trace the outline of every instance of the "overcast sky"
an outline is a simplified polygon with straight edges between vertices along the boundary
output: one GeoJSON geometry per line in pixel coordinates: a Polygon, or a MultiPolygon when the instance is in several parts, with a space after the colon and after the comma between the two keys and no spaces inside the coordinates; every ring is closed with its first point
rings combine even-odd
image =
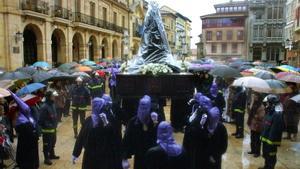
{"type": "Polygon", "coordinates": [[[199,40],[198,36],[201,32],[201,23],[200,16],[203,15],[213,13],[215,12],[213,5],[217,3],[229,2],[229,0],[154,0],[157,1],[160,5],[161,6],[166,5],[177,11],[183,15],[191,19],[192,21],[192,37],[193,35],[192,42],[192,48],[196,48],[195,42],[196,44],[199,40]]]}

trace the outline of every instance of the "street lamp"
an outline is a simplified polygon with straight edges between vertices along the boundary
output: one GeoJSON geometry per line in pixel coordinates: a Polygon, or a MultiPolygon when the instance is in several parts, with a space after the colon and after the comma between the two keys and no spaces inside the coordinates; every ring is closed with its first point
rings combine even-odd
{"type": "Polygon", "coordinates": [[[19,30],[15,35],[15,42],[18,43],[19,41],[23,41],[24,40],[23,37],[23,32],[22,34],[19,30]]]}
{"type": "Polygon", "coordinates": [[[289,50],[291,50],[293,46],[293,42],[289,39],[286,39],[286,44],[289,50]]]}

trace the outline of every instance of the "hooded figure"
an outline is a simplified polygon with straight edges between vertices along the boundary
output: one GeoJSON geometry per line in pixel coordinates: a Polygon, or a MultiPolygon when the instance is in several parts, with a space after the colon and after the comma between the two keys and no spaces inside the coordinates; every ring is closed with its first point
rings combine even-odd
{"type": "Polygon", "coordinates": [[[157,124],[162,120],[156,113],[151,113],[151,99],[148,95],[140,99],[138,108],[137,115],[132,118],[128,123],[123,140],[122,146],[123,150],[123,168],[129,168],[129,164],[127,159],[134,155],[134,169],[145,169],[145,155],[148,149],[156,145],[157,124]]]}
{"type": "Polygon", "coordinates": [[[18,139],[16,156],[16,160],[17,164],[20,169],[35,169],[39,168],[39,164],[38,143],[38,133],[36,127],[36,123],[33,118],[31,114],[31,111],[28,105],[13,93],[11,93],[12,96],[15,101],[19,107],[20,112],[19,112],[16,123],[16,131],[18,135],[18,139]]]}
{"type": "Polygon", "coordinates": [[[116,68],[114,68],[115,66],[111,68],[109,80],[110,96],[112,96],[114,98],[116,97],[116,93],[117,77],[116,78],[117,73],[118,73],[116,68]]]}
{"type": "Polygon", "coordinates": [[[146,155],[146,168],[149,169],[188,169],[186,156],[181,146],[176,143],[174,138],[173,135],[173,131],[172,127],[169,123],[164,121],[159,124],[157,134],[157,143],[158,145],[149,149],[146,155]]]}
{"type": "Polygon", "coordinates": [[[83,147],[85,149],[83,157],[82,169],[120,169],[122,168],[121,164],[120,147],[121,140],[118,138],[117,133],[112,125],[110,119],[106,115],[104,111],[105,100],[101,98],[94,98],[92,101],[92,116],[87,118],[80,132],[75,144],[73,152],[73,164],[80,155],[83,147]]]}
{"type": "Polygon", "coordinates": [[[219,111],[217,107],[211,107],[211,103],[210,105],[206,96],[202,98],[205,104],[202,105],[203,109],[201,110],[206,113],[201,116],[197,116],[187,125],[186,130],[184,137],[183,144],[184,148],[186,151],[189,162],[190,169],[221,169],[222,155],[226,152],[228,140],[227,131],[224,125],[220,121],[220,115],[219,111]]]}
{"type": "Polygon", "coordinates": [[[210,94],[209,97],[212,101],[213,105],[217,107],[220,111],[220,116],[222,117],[223,110],[225,107],[225,103],[226,105],[225,100],[223,94],[224,93],[220,90],[219,89],[217,83],[214,82],[211,86],[210,90],[210,94]]]}

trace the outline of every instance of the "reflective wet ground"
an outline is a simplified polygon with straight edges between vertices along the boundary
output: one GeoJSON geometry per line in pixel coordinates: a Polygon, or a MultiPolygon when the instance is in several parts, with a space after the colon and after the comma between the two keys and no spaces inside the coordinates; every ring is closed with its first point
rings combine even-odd
{"type": "MultiPolygon", "coordinates": [[[[249,145],[250,139],[248,129],[245,130],[246,134],[244,139],[236,139],[230,135],[234,130],[234,125],[226,124],[227,129],[229,134],[229,146],[227,152],[223,158],[223,169],[256,169],[263,165],[263,161],[262,157],[255,158],[247,154],[249,150],[249,145]]],[[[81,169],[81,164],[82,156],[74,166],[71,162],[71,156],[75,140],[73,136],[72,121],[70,117],[63,119],[62,123],[59,125],[58,132],[58,140],[56,146],[56,150],[57,154],[62,158],[57,161],[53,161],[54,163],[51,167],[43,165],[42,148],[42,142],[40,139],[40,153],[41,169],[81,169]]],[[[278,158],[277,169],[300,169],[300,143],[298,137],[298,142],[292,142],[284,140],[282,145],[279,149],[278,158]]],[[[175,134],[177,140],[180,144],[182,142],[183,134],[175,134]]],[[[167,119],[169,118],[169,113],[166,113],[167,119]]],[[[168,106],[165,111],[168,112],[168,106]]]]}

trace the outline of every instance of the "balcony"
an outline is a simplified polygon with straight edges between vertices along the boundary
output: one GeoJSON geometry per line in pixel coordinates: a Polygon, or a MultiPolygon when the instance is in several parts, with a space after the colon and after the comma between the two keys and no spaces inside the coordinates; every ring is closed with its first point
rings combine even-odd
{"type": "Polygon", "coordinates": [[[52,7],[52,16],[55,17],[61,18],[64,19],[71,19],[72,14],[70,10],[67,9],[57,5],[56,5],[52,7]]]}
{"type": "Polygon", "coordinates": [[[29,0],[23,0],[21,4],[21,6],[22,10],[26,10],[33,11],[39,13],[48,15],[49,13],[49,7],[48,3],[43,1],[29,0]]]}
{"type": "Polygon", "coordinates": [[[283,37],[266,37],[266,42],[269,43],[282,43],[284,41],[283,37]]]}
{"type": "Polygon", "coordinates": [[[101,28],[106,29],[120,33],[123,33],[124,28],[121,27],[116,25],[116,24],[111,23],[94,17],[84,14],[78,12],[74,12],[76,13],[73,13],[73,20],[74,22],[78,22],[101,28]]]}
{"type": "Polygon", "coordinates": [[[249,7],[252,8],[265,8],[265,0],[253,0],[249,3],[249,7]]]}

